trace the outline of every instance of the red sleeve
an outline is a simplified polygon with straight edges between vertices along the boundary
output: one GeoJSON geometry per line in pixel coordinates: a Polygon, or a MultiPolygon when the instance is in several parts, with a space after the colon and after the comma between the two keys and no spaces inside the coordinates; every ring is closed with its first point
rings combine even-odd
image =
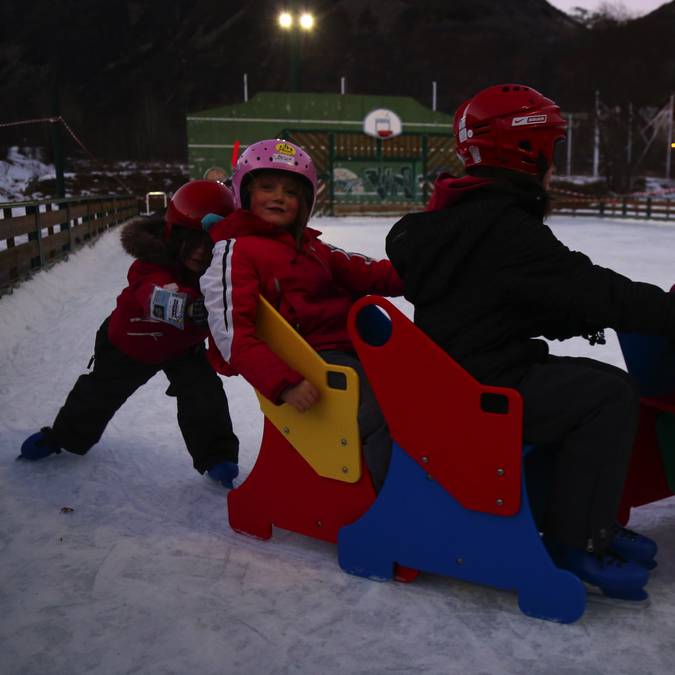
{"type": "Polygon", "coordinates": [[[304,379],[302,375],[291,368],[271,350],[267,344],[256,336],[256,321],[260,284],[254,257],[247,249],[257,245],[254,237],[219,241],[214,248],[212,262],[200,282],[209,316],[209,326],[214,339],[224,359],[254,387],[272,402],[278,403],[281,393],[289,387],[298,384],[304,379]]]}
{"type": "MultiPolygon", "coordinates": [[[[174,292],[186,294],[189,302],[201,296],[199,290],[191,286],[181,285],[169,270],[154,264],[137,261],[131,266],[128,275],[129,286],[136,302],[143,310],[146,317],[150,318],[150,300],[155,287],[164,288],[171,287],[174,292]]],[[[184,316],[185,329],[202,333],[204,329],[194,325],[189,318],[184,316]]],[[[173,330],[181,330],[176,328],[173,330]]]]}
{"type": "Polygon", "coordinates": [[[328,252],[331,270],[336,281],[342,286],[356,295],[376,294],[386,296],[399,296],[403,294],[403,283],[390,261],[386,259],[380,260],[375,260],[361,254],[349,252],[327,244],[322,244],[328,252]]]}
{"type": "Polygon", "coordinates": [[[227,377],[234,376],[238,374],[230,364],[224,360],[210,332],[208,335],[208,341],[206,354],[208,362],[215,371],[220,374],[227,377]]]}

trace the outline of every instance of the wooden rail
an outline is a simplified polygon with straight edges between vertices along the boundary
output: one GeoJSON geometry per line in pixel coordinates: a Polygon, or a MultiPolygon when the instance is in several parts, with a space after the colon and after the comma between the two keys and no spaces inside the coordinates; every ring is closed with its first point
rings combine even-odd
{"type": "MultiPolygon", "coordinates": [[[[135,197],[99,197],[30,201],[14,203],[0,203],[0,294],[31,273],[61,258],[101,233],[139,213],[141,204],[135,197]]],[[[675,199],[655,199],[651,197],[625,197],[609,198],[571,197],[553,194],[552,213],[584,216],[619,217],[661,220],[675,220],[675,199]]],[[[400,203],[335,204],[335,215],[399,215],[424,209],[424,204],[411,202],[400,203]]]]}
{"type": "Polygon", "coordinates": [[[30,201],[14,203],[0,203],[0,294],[6,292],[13,284],[46,265],[64,257],[70,252],[112,227],[139,213],[139,203],[135,197],[104,197],[76,198],[30,201]]]}
{"type": "MultiPolygon", "coordinates": [[[[632,218],[658,220],[675,220],[675,197],[658,199],[651,197],[596,197],[578,196],[571,197],[553,192],[551,204],[553,214],[580,216],[593,216],[617,218],[632,218]]],[[[333,207],[333,215],[338,216],[363,215],[402,216],[407,213],[424,210],[425,206],[423,202],[408,201],[394,202],[374,201],[372,202],[346,203],[336,202],[333,207]]]]}
{"type": "Polygon", "coordinates": [[[408,213],[424,210],[425,205],[420,202],[375,202],[345,203],[335,202],[333,209],[333,215],[338,216],[364,215],[387,216],[394,216],[398,215],[402,216],[408,213]]]}
{"type": "Polygon", "coordinates": [[[587,215],[617,218],[631,218],[661,220],[675,220],[675,199],[655,199],[651,197],[582,198],[573,198],[559,197],[554,194],[552,201],[552,213],[557,214],[568,214],[574,216],[583,216],[587,215]]]}

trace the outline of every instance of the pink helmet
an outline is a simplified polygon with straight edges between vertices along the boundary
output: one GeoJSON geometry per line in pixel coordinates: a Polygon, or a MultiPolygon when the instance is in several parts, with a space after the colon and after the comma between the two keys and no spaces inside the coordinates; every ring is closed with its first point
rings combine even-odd
{"type": "Polygon", "coordinates": [[[310,214],[316,201],[317,176],[314,164],[308,153],[294,143],[280,139],[270,139],[257,142],[247,147],[238,160],[232,176],[231,183],[235,204],[238,208],[242,208],[241,189],[244,178],[253,171],[262,170],[273,170],[284,171],[297,174],[305,180],[311,188],[312,195],[310,209],[310,214]]]}

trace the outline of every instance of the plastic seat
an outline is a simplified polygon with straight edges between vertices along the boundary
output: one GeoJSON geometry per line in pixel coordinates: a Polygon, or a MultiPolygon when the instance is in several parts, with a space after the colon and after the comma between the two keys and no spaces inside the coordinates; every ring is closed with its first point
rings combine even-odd
{"type": "Polygon", "coordinates": [[[658,398],[675,393],[675,352],[671,347],[670,342],[666,337],[633,333],[622,333],[617,334],[628,372],[638,381],[641,396],[649,398],[658,398]]]}
{"type": "Polygon", "coordinates": [[[228,495],[229,524],[235,531],[262,539],[271,538],[273,526],[336,543],[339,529],[359,517],[374,500],[375,494],[367,471],[363,467],[357,421],[358,399],[358,376],[353,369],[326,363],[262,296],[258,308],[257,334],[268,343],[271,349],[314,384],[320,391],[322,400],[305,413],[299,413],[287,404],[275,405],[258,394],[265,419],[261,446],[255,466],[245,481],[228,495]]]}
{"type": "Polygon", "coordinates": [[[570,623],[584,614],[586,599],[585,585],[573,574],[556,568],[542,542],[531,512],[522,474],[522,401],[515,390],[480,385],[388,301],[371,295],[358,301],[350,313],[349,332],[395,439],[389,474],[375,504],[356,522],[341,529],[338,542],[339,561],[344,571],[376,579],[392,579],[395,563],[421,570],[517,591],[521,610],[529,616],[570,623]],[[370,326],[382,324],[382,310],[392,323],[385,340],[379,327],[372,336],[370,326]]]}
{"type": "Polygon", "coordinates": [[[618,519],[624,525],[629,521],[631,508],[654,502],[675,494],[675,354],[667,338],[633,333],[617,333],[628,372],[638,381],[641,395],[639,427],[621,501],[618,519]]]}

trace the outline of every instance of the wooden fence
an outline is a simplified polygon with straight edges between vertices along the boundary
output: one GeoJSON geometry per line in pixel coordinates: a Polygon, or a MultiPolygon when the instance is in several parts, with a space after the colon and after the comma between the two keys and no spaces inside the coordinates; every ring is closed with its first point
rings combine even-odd
{"type": "MultiPolygon", "coordinates": [[[[31,201],[15,203],[0,203],[0,294],[4,293],[15,283],[34,271],[63,257],[97,235],[139,213],[141,204],[135,197],[100,197],[31,201]]],[[[658,199],[651,197],[632,197],[598,198],[565,195],[554,191],[552,197],[552,213],[578,216],[620,217],[659,220],[675,220],[675,199],[658,199]]],[[[361,215],[366,211],[375,215],[396,215],[423,209],[424,205],[413,203],[369,205],[365,210],[363,205],[342,205],[336,209],[336,215],[361,215]]]]}
{"type": "Polygon", "coordinates": [[[558,195],[554,192],[552,196],[552,213],[557,214],[566,214],[576,216],[597,216],[615,218],[631,218],[661,220],[675,220],[675,199],[656,199],[652,197],[631,197],[599,198],[577,197],[570,198],[562,195],[558,195]]]}
{"type": "Polygon", "coordinates": [[[0,294],[5,292],[15,283],[36,270],[61,258],[101,233],[139,213],[139,202],[135,197],[111,197],[80,198],[31,201],[15,203],[0,203],[0,294]]]}

